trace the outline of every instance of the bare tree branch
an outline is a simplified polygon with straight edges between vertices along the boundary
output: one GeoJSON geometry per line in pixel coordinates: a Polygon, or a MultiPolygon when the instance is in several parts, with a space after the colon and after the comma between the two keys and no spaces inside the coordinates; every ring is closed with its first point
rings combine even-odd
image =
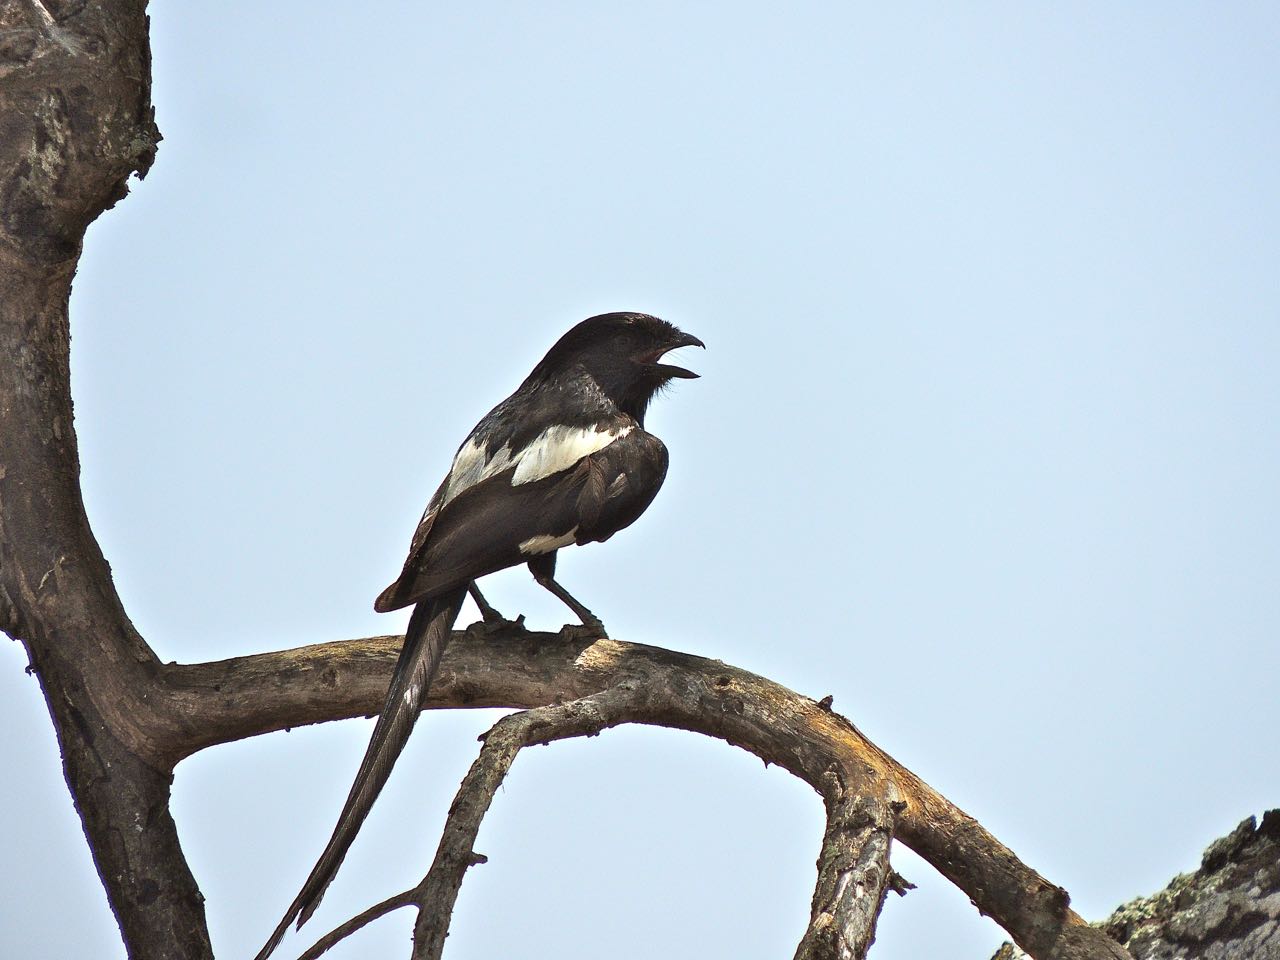
{"type": "Polygon", "coordinates": [[[391,896],[335,928],[328,933],[300,955],[298,960],[315,960],[340,942],[372,922],[398,909],[417,904],[418,887],[391,896]]]}
{"type": "Polygon", "coordinates": [[[440,960],[454,907],[467,868],[483,860],[473,849],[482,820],[519,751],[526,746],[572,737],[597,735],[601,730],[625,721],[626,713],[635,694],[635,684],[625,681],[617,687],[568,703],[542,707],[504,717],[484,735],[484,745],[463,781],[452,804],[432,866],[417,890],[419,916],[415,926],[413,960],[440,960]]]}
{"type": "Polygon", "coordinates": [[[415,925],[413,958],[439,958],[449,931],[450,920],[466,869],[487,860],[473,849],[480,825],[519,750],[528,745],[577,736],[592,736],[616,722],[627,699],[626,685],[578,701],[538,708],[504,717],[482,736],[483,747],[464,778],[450,808],[438,848],[428,873],[417,886],[387,899],[336,928],[301,955],[299,960],[314,960],[341,940],[373,921],[402,906],[417,905],[420,914],[415,925]]]}
{"type": "MultiPolygon", "coordinates": [[[[943,873],[1039,960],[1127,956],[1112,941],[1087,926],[1069,907],[1066,893],[1033,871],[974,820],[869,741],[850,722],[824,705],[764,678],[720,662],[645,645],[592,639],[575,630],[540,635],[513,623],[498,631],[485,625],[455,633],[429,698],[429,707],[538,707],[568,698],[583,699],[630,681],[645,695],[632,700],[625,721],[679,728],[726,740],[792,772],[827,797],[834,777],[844,796],[882,797],[904,804],[896,819],[895,835],[943,873]]],[[[373,638],[165,669],[173,699],[189,710],[181,726],[197,736],[176,749],[180,755],[216,743],[296,725],[371,713],[380,706],[399,638],[373,638]]]]}
{"type": "MultiPolygon", "coordinates": [[[[449,812],[432,866],[418,887],[384,901],[338,928],[299,959],[311,960],[337,941],[397,907],[412,903],[418,905],[412,960],[440,960],[466,869],[487,859],[475,852],[474,844],[483,819],[521,748],[578,736],[593,736],[642,712],[647,690],[630,680],[618,685],[579,700],[536,708],[504,717],[483,736],[484,746],[462,782],[449,812]]],[[[862,960],[874,939],[874,929],[890,879],[889,854],[895,804],[878,799],[845,794],[834,770],[825,777],[828,816],[810,925],[798,949],[797,960],[862,960]]]]}
{"type": "Polygon", "coordinates": [[[863,960],[875,938],[875,927],[893,874],[889,859],[896,809],[902,806],[878,797],[845,794],[835,773],[828,778],[827,817],[809,926],[795,954],[795,960],[863,960]]]}

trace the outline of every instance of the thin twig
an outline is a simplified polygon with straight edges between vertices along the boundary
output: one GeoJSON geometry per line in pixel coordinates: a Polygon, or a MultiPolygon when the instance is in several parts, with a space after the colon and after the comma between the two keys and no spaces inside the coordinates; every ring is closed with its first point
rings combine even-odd
{"type": "Polygon", "coordinates": [[[413,960],[440,960],[453,911],[467,867],[484,860],[472,849],[482,821],[520,749],[569,737],[593,736],[624,719],[626,707],[637,696],[637,684],[625,682],[599,693],[562,704],[541,707],[504,717],[483,736],[484,746],[462,782],[450,810],[432,867],[418,888],[419,917],[415,926],[413,960]]]}
{"type": "Polygon", "coordinates": [[[341,941],[373,921],[399,908],[416,904],[417,887],[397,894],[369,908],[360,914],[335,928],[317,941],[300,956],[297,960],[315,960],[341,941]]]}
{"type": "Polygon", "coordinates": [[[414,935],[413,960],[439,960],[448,931],[450,921],[466,870],[487,859],[473,850],[480,825],[519,751],[525,747],[577,736],[591,736],[625,719],[625,709],[636,701],[636,684],[626,680],[615,687],[566,703],[535,708],[503,717],[481,737],[483,747],[462,782],[450,808],[433,863],[424,879],[416,886],[377,905],[331,931],[298,959],[313,960],[364,925],[402,906],[417,905],[419,912],[414,935]]]}

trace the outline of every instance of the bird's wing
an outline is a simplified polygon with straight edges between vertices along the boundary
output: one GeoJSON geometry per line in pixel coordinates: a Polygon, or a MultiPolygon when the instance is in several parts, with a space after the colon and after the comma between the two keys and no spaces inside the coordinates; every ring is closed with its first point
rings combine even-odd
{"type": "Polygon", "coordinates": [[[419,558],[440,512],[462,492],[511,466],[509,443],[494,443],[494,432],[491,425],[501,406],[479,423],[457,452],[449,472],[431,498],[413,536],[405,563],[400,576],[380,594],[375,603],[376,612],[386,612],[406,606],[417,598],[406,596],[405,587],[418,566],[419,558]]]}
{"type": "Polygon", "coordinates": [[[411,555],[400,578],[380,597],[401,606],[570,544],[603,540],[636,519],[656,494],[666,471],[666,452],[660,441],[629,423],[612,432],[554,426],[508,461],[506,467],[446,498],[432,519],[429,534],[411,555]]]}

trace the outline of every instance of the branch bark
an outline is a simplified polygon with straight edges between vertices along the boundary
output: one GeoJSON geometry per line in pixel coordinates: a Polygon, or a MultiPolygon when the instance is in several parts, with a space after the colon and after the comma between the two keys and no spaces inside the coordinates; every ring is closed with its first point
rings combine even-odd
{"type": "MultiPolygon", "coordinates": [[[[340,926],[303,954],[300,960],[312,960],[369,922],[401,906],[412,904],[418,907],[412,960],[440,960],[466,870],[487,860],[473,849],[482,821],[520,750],[578,736],[595,736],[645,710],[644,702],[653,692],[631,680],[578,700],[540,707],[504,717],[482,737],[484,745],[456,793],[430,871],[417,887],[380,903],[340,926]]],[[[880,798],[844,794],[834,770],[824,778],[828,815],[810,924],[796,954],[797,960],[863,960],[874,938],[875,927],[892,872],[889,863],[895,805],[880,798]]]]}
{"type": "Polygon", "coordinates": [[[794,960],[863,960],[875,938],[876,924],[893,876],[889,858],[896,812],[901,805],[881,798],[844,793],[837,777],[828,777],[827,819],[809,925],[794,960]]]}
{"type": "Polygon", "coordinates": [[[415,891],[419,914],[415,927],[412,960],[440,960],[455,904],[467,869],[485,859],[474,852],[474,843],[482,821],[518,753],[524,747],[577,736],[592,736],[625,720],[629,704],[636,692],[634,684],[627,683],[578,700],[538,708],[504,717],[486,733],[482,750],[464,779],[450,809],[442,837],[429,872],[415,891]]]}
{"type": "MultiPolygon", "coordinates": [[[[1160,892],[1128,902],[1095,925],[1138,956],[1174,960],[1276,960],[1280,955],[1280,810],[1266,811],[1260,823],[1250,815],[1229,834],[1208,845],[1198,870],[1177,876],[1160,892]]],[[[991,960],[1026,960],[1026,953],[1006,942],[991,960]]]]}
{"type": "MultiPolygon", "coordinates": [[[[881,798],[901,805],[894,833],[966,893],[982,913],[992,916],[1037,960],[1127,957],[1125,951],[1070,910],[1068,894],[1029,868],[978,823],[873,744],[825,701],[820,703],[766,679],[720,662],[645,645],[593,639],[572,628],[555,634],[529,632],[517,623],[497,629],[480,624],[454,635],[428,700],[428,708],[507,707],[530,709],[569,698],[582,699],[630,681],[647,694],[630,705],[625,721],[665,726],[721,738],[793,773],[828,798],[836,784],[841,796],[881,798]]],[[[163,670],[174,700],[184,711],[191,738],[174,748],[181,755],[215,744],[307,723],[370,714],[379,708],[400,638],[383,637],[319,645],[204,664],[171,666],[163,670]]]]}

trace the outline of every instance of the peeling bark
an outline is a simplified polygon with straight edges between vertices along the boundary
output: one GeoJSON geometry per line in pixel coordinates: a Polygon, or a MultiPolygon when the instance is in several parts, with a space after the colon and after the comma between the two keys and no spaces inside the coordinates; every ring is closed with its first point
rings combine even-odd
{"type": "Polygon", "coordinates": [[[809,926],[795,955],[795,960],[863,960],[874,941],[876,924],[893,876],[889,860],[896,810],[901,806],[881,798],[847,794],[841,787],[837,777],[828,780],[827,817],[809,926]]]}

